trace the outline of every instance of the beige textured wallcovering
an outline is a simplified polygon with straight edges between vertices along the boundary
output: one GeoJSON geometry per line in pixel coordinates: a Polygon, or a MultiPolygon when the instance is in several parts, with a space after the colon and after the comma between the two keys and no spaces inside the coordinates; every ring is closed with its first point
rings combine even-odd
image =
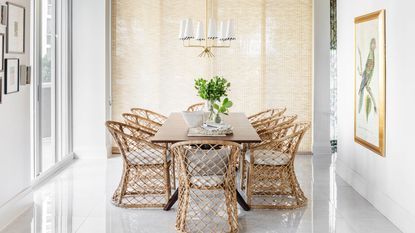
{"type": "MultiPolygon", "coordinates": [[[[204,0],[112,0],[112,79],[113,119],[120,119],[121,113],[128,112],[130,108],[138,106],[153,109],[167,115],[171,112],[184,110],[188,105],[200,101],[193,87],[193,80],[198,77],[210,77],[214,75],[222,75],[232,83],[231,98],[235,104],[232,110],[244,112],[248,115],[270,107],[287,106],[289,114],[297,114],[300,120],[312,122],[312,0],[214,0],[212,13],[218,20],[232,18],[236,21],[237,39],[229,49],[217,49],[213,51],[215,58],[211,59],[196,57],[202,50],[195,48],[184,48],[178,38],[179,20],[189,17],[195,20],[204,20],[204,0]]],[[[301,151],[311,151],[312,142],[310,130],[305,137],[300,148],[301,151]]]]}

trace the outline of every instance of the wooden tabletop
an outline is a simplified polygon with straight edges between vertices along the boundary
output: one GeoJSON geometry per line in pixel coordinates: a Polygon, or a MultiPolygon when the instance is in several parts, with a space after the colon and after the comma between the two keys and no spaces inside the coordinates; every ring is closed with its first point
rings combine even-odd
{"type": "Polygon", "coordinates": [[[156,134],[155,136],[150,139],[153,143],[173,143],[182,141],[193,140],[220,140],[231,141],[239,143],[257,143],[262,141],[259,136],[248,120],[244,113],[231,113],[227,116],[225,115],[222,117],[225,123],[230,124],[233,128],[233,134],[225,136],[211,137],[213,136],[199,137],[191,137],[187,136],[188,132],[188,127],[185,122],[183,118],[181,113],[172,113],[163,125],[156,134]]]}

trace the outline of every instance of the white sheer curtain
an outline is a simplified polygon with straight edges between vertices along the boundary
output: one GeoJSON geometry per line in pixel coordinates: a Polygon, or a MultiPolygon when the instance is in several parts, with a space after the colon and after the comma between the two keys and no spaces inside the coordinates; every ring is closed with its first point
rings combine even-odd
{"type": "MultiPolygon", "coordinates": [[[[120,119],[121,113],[128,112],[131,107],[144,107],[166,114],[171,112],[184,110],[188,105],[201,101],[196,95],[193,85],[194,79],[200,77],[208,78],[215,75],[222,75],[232,83],[230,96],[235,105],[231,110],[244,112],[248,115],[267,108],[287,106],[289,114],[297,114],[300,120],[312,122],[312,0],[214,0],[212,13],[218,20],[230,18],[235,19],[237,40],[233,42],[231,48],[214,50],[215,58],[211,59],[196,57],[202,50],[195,48],[184,48],[177,38],[180,20],[187,17],[202,21],[204,17],[204,0],[198,0],[112,0],[112,76],[113,118],[120,119]]],[[[301,151],[311,151],[311,132],[307,133],[300,148],[301,151]]]]}

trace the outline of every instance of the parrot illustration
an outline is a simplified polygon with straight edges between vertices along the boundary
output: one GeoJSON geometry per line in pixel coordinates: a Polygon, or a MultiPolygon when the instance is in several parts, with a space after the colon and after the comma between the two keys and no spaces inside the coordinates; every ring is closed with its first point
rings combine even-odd
{"type": "MultiPolygon", "coordinates": [[[[359,73],[362,78],[362,79],[358,93],[359,97],[359,113],[360,113],[363,105],[364,95],[364,91],[366,90],[371,98],[368,97],[371,101],[373,103],[374,111],[377,112],[377,108],[373,94],[370,85],[373,76],[375,64],[375,57],[376,41],[373,37],[370,43],[370,50],[367,59],[364,71],[362,73],[362,64],[360,64],[359,71],[359,73]]],[[[361,53],[359,48],[360,63],[362,63],[361,58],[361,53]]],[[[367,116],[365,117],[368,117],[368,112],[367,110],[367,116]]],[[[371,108],[370,104],[369,106],[368,104],[369,108],[371,108]]]]}

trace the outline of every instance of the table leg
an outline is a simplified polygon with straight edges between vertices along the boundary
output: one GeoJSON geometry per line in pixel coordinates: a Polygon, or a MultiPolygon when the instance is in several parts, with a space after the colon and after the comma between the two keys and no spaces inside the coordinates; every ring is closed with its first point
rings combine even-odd
{"type": "Polygon", "coordinates": [[[250,209],[249,205],[247,204],[237,189],[236,191],[237,197],[237,201],[240,206],[246,211],[249,211],[250,209]]]}
{"type": "Polygon", "coordinates": [[[176,189],[174,193],[168,201],[164,208],[165,211],[169,211],[178,199],[178,189],[176,189]]]}

